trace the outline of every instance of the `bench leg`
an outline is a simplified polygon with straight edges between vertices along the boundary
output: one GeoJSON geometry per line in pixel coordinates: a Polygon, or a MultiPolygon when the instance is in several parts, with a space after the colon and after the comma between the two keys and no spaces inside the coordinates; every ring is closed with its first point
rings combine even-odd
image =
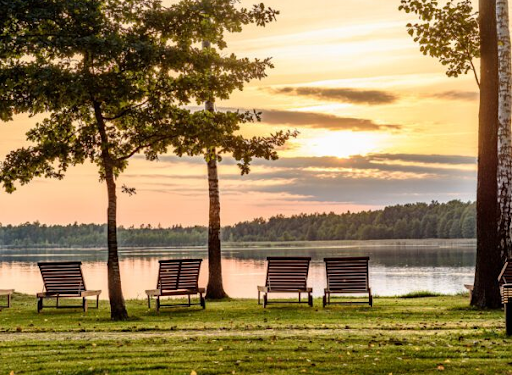
{"type": "Polygon", "coordinates": [[[260,297],[260,293],[261,294],[259,290],[258,291],[258,305],[261,305],[260,297]]]}
{"type": "Polygon", "coordinates": [[[505,303],[504,305],[505,311],[505,319],[506,329],[506,333],[508,336],[512,335],[512,301],[509,300],[509,303],[505,303]]]}
{"type": "Polygon", "coordinates": [[[160,298],[158,295],[156,303],[156,311],[159,312],[160,308],[160,298]]]}
{"type": "Polygon", "coordinates": [[[191,297],[189,293],[188,298],[188,305],[190,308],[191,304],[191,297]]]}
{"type": "Polygon", "coordinates": [[[299,303],[301,303],[301,293],[299,292],[298,294],[299,296],[298,300],[299,298],[299,303]]]}
{"type": "Polygon", "coordinates": [[[43,298],[38,298],[37,305],[37,312],[40,313],[40,312],[43,308],[43,298]]]}
{"type": "Polygon", "coordinates": [[[9,293],[7,296],[7,308],[11,307],[11,296],[9,293]]]}
{"type": "Polygon", "coordinates": [[[313,298],[311,293],[308,293],[308,305],[311,307],[313,307],[313,298]]]}
{"type": "Polygon", "coordinates": [[[83,299],[83,304],[82,302],[83,307],[83,311],[86,312],[87,312],[87,301],[85,297],[83,299]]]}
{"type": "Polygon", "coordinates": [[[202,294],[201,292],[200,295],[200,303],[203,309],[205,309],[206,305],[206,303],[205,299],[202,294]]]}
{"type": "Polygon", "coordinates": [[[97,295],[96,298],[97,299],[96,304],[96,309],[99,309],[99,295],[97,295]]]}
{"type": "Polygon", "coordinates": [[[149,310],[151,307],[151,299],[149,295],[147,296],[148,308],[149,310]]]}

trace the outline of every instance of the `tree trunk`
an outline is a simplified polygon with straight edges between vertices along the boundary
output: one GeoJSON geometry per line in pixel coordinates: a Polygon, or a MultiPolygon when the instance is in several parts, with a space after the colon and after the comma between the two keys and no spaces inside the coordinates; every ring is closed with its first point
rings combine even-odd
{"type": "Polygon", "coordinates": [[[496,308],[500,306],[500,298],[497,278],[500,271],[501,259],[497,239],[498,229],[497,220],[498,216],[497,193],[497,143],[498,121],[498,59],[496,19],[496,0],[480,0],[479,7],[479,22],[481,37],[481,80],[479,126],[478,155],[477,208],[477,247],[475,281],[472,295],[471,304],[480,307],[496,308]]]}
{"type": "MultiPolygon", "coordinates": [[[[209,276],[206,294],[206,298],[211,299],[220,299],[228,297],[223,287],[221,258],[222,260],[220,233],[221,228],[220,219],[220,201],[219,186],[217,164],[215,149],[210,151],[210,157],[207,164],[208,174],[209,196],[209,215],[208,238],[208,258],[209,276]]],[[[213,100],[205,102],[205,110],[211,112],[215,111],[213,100]]],[[[211,48],[211,43],[206,40],[202,42],[202,49],[211,48]]]]}
{"type": "Polygon", "coordinates": [[[122,291],[118,253],[117,230],[117,205],[116,186],[114,178],[113,170],[111,165],[105,165],[105,178],[107,186],[108,195],[107,226],[108,250],[108,261],[107,265],[108,273],[108,285],[111,310],[111,320],[126,320],[128,316],[122,291]]]}
{"type": "Polygon", "coordinates": [[[121,282],[118,253],[117,230],[117,205],[116,186],[113,167],[113,162],[108,149],[108,136],[106,132],[106,128],[99,103],[95,102],[94,105],[95,114],[102,143],[102,147],[101,154],[107,188],[108,198],[107,221],[108,261],[107,264],[109,297],[111,309],[111,320],[126,320],[128,316],[122,291],[121,282]]]}
{"type": "Polygon", "coordinates": [[[512,255],[512,154],[511,121],[511,46],[509,26],[508,4],[508,0],[496,0],[496,13],[498,46],[499,70],[499,103],[498,116],[499,120],[498,137],[498,172],[497,176],[498,192],[498,203],[500,216],[498,222],[498,242],[501,256],[503,260],[512,255]]]}
{"type": "MultiPolygon", "coordinates": [[[[222,280],[221,251],[220,228],[221,230],[220,217],[220,206],[219,187],[217,166],[217,162],[215,158],[211,158],[207,163],[208,173],[209,195],[209,218],[208,241],[208,258],[209,276],[206,297],[209,299],[220,299],[228,297],[224,290],[222,280]]],[[[211,153],[215,155],[215,150],[211,153]]]]}

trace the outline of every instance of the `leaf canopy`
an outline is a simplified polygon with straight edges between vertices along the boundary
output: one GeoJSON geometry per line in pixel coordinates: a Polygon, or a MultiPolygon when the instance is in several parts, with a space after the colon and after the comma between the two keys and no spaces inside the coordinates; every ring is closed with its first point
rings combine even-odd
{"type": "Polygon", "coordinates": [[[0,17],[0,112],[2,121],[10,121],[16,113],[25,112],[32,116],[43,113],[47,116],[26,134],[31,146],[11,152],[2,164],[0,179],[8,192],[15,190],[15,181],[24,184],[39,176],[61,178],[70,166],[90,161],[98,165],[103,179],[106,166],[112,167],[116,175],[126,168],[129,158],[138,153],[144,153],[150,160],[171,149],[178,155],[198,155],[217,147],[220,154],[229,152],[239,161],[243,173],[247,173],[253,157],[277,158],[275,147],[282,145],[294,132],[278,132],[270,136],[247,139],[238,134],[241,125],[259,120],[257,112],[224,112],[193,111],[190,105],[218,99],[227,99],[234,90],[241,90],[249,80],[265,78],[267,69],[272,67],[270,59],[254,60],[220,53],[226,47],[225,36],[227,32],[240,32],[243,26],[252,23],[262,26],[275,19],[277,12],[260,4],[250,9],[236,7],[236,1],[228,0],[193,1],[185,0],[165,8],[158,0],[0,0],[6,10],[0,17]],[[211,42],[212,48],[202,49],[199,43],[205,39],[211,42]]]}

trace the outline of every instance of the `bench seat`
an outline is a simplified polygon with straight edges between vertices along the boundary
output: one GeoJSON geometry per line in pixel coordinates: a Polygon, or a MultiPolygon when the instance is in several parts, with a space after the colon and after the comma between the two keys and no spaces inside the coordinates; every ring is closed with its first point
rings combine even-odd
{"type": "Polygon", "coordinates": [[[176,260],[163,260],[159,261],[159,271],[156,289],[150,289],[145,291],[148,302],[148,308],[151,308],[151,298],[156,298],[156,310],[159,311],[161,307],[168,307],[200,305],[204,309],[206,306],[206,302],[203,296],[205,292],[205,288],[198,287],[198,281],[202,259],[180,259],[176,260]],[[184,304],[161,304],[160,298],[168,296],[188,296],[188,303],[184,304]],[[199,303],[192,303],[190,297],[194,295],[199,295],[199,303]]]}
{"type": "Polygon", "coordinates": [[[100,295],[102,291],[100,290],[89,290],[87,291],[82,291],[79,293],[59,292],[41,292],[36,294],[37,299],[38,298],[73,298],[73,297],[77,298],[81,298],[93,296],[98,296],[100,295]]]}
{"type": "Polygon", "coordinates": [[[263,293],[263,305],[264,309],[269,303],[306,303],[313,307],[312,288],[307,287],[307,281],[311,257],[267,257],[267,272],[265,286],[257,286],[258,296],[258,304],[261,304],[261,293],[263,293]],[[298,293],[298,301],[274,301],[270,302],[268,299],[268,293],[298,293]],[[308,296],[307,301],[302,301],[301,294],[306,292],[308,296]]]}
{"type": "Polygon", "coordinates": [[[205,288],[199,288],[195,289],[191,289],[170,291],[163,291],[159,289],[155,289],[147,290],[145,292],[148,296],[152,297],[163,296],[175,296],[192,295],[200,293],[205,293],[205,288]]]}
{"type": "Polygon", "coordinates": [[[96,308],[99,308],[99,297],[102,290],[87,290],[85,284],[81,267],[81,262],[72,261],[70,262],[39,262],[38,266],[40,270],[44,285],[44,291],[36,294],[38,300],[37,307],[38,314],[44,307],[67,308],[82,308],[85,313],[88,308],[86,297],[96,297],[96,308]],[[82,298],[82,305],[59,305],[60,298],[82,298]],[[56,306],[44,306],[43,299],[56,298],[56,306]]]}
{"type": "Polygon", "coordinates": [[[329,304],[348,304],[367,303],[372,307],[373,300],[369,283],[369,257],[338,257],[336,258],[325,258],[327,286],[324,290],[323,303],[324,307],[329,304]],[[368,302],[351,301],[332,302],[330,296],[334,294],[368,294],[368,302]]]}

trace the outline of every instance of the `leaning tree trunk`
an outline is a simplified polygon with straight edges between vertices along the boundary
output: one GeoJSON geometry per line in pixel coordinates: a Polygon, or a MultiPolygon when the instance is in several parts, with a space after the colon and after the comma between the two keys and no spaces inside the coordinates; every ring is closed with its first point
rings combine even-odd
{"type": "Polygon", "coordinates": [[[500,298],[498,285],[496,281],[501,267],[501,257],[498,248],[497,236],[498,232],[497,219],[498,212],[497,197],[497,143],[498,121],[498,74],[496,14],[496,0],[480,0],[479,7],[479,22],[481,38],[481,78],[478,153],[477,208],[477,247],[475,279],[471,302],[473,306],[495,308],[500,306],[500,298]]]}
{"type": "Polygon", "coordinates": [[[498,136],[498,171],[497,175],[499,216],[498,223],[498,241],[501,256],[504,260],[512,255],[512,159],[511,112],[511,92],[512,88],[511,83],[511,46],[509,26],[508,4],[508,0],[496,0],[496,12],[498,47],[499,71],[499,102],[498,117],[499,121],[498,136]]]}
{"type": "Polygon", "coordinates": [[[108,148],[108,137],[104,120],[101,111],[100,104],[95,101],[94,106],[96,119],[102,143],[102,148],[101,153],[107,188],[108,198],[107,221],[108,263],[107,261],[108,281],[109,297],[111,309],[111,320],[126,320],[128,316],[122,291],[118,253],[117,230],[117,205],[116,186],[112,160],[108,148]]]}

